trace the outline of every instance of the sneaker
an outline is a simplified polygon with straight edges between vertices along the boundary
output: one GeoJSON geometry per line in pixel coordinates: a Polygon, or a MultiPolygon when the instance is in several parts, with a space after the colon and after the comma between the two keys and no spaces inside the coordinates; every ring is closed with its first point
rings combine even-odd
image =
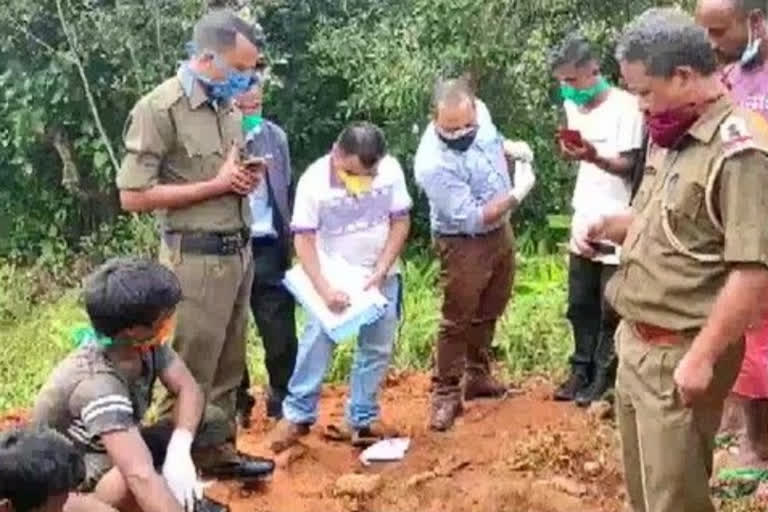
{"type": "Polygon", "coordinates": [[[576,373],[572,373],[568,380],[557,389],[554,395],[554,399],[557,401],[571,401],[575,400],[577,394],[589,384],[584,377],[576,373]]]}
{"type": "Polygon", "coordinates": [[[306,424],[301,424],[293,423],[285,419],[281,419],[271,433],[270,449],[275,453],[280,453],[286,450],[298,442],[300,438],[306,436],[310,430],[310,426],[306,424]]]}

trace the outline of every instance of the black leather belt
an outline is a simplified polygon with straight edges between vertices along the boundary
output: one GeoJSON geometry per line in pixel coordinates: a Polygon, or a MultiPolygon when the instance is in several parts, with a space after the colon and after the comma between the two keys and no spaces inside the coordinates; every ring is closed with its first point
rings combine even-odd
{"type": "Polygon", "coordinates": [[[231,255],[238,254],[242,249],[248,245],[250,238],[249,230],[244,229],[240,231],[225,233],[176,232],[167,232],[166,235],[171,236],[180,236],[180,249],[182,253],[187,253],[207,255],[231,255]]]}
{"type": "Polygon", "coordinates": [[[465,233],[438,233],[436,232],[432,235],[436,238],[462,238],[467,239],[482,238],[492,236],[500,232],[502,228],[500,227],[487,232],[471,234],[465,233]]]}

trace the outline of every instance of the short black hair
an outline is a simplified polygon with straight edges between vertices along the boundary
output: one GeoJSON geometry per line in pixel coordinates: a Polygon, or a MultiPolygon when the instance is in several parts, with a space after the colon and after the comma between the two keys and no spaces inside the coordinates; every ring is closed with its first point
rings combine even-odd
{"type": "Polygon", "coordinates": [[[179,281],[171,270],[156,262],[135,258],[117,258],[108,261],[86,279],[84,295],[86,309],[93,327],[100,334],[111,337],[125,329],[140,326],[152,326],[162,315],[172,311],[181,300],[182,294],[179,281]]]}
{"type": "Polygon", "coordinates": [[[352,156],[357,156],[364,167],[370,169],[383,158],[387,150],[387,145],[385,137],[381,129],[374,124],[367,122],[356,122],[347,126],[341,133],[337,141],[337,146],[345,155],[352,156]]]}
{"type": "Polygon", "coordinates": [[[76,489],[85,478],[85,469],[83,457],[70,441],[56,431],[45,428],[13,429],[0,433],[0,500],[9,500],[15,512],[28,512],[43,506],[50,497],[66,494],[76,489]]]}
{"type": "Polygon", "coordinates": [[[265,37],[262,27],[257,23],[250,23],[238,16],[230,9],[216,9],[204,15],[196,24],[193,31],[193,47],[198,55],[210,52],[222,52],[235,47],[238,32],[258,48],[263,48],[265,44],[265,37]]]}
{"type": "Polygon", "coordinates": [[[552,50],[549,57],[550,65],[552,70],[556,70],[565,65],[571,64],[576,67],[580,67],[596,59],[591,42],[579,32],[575,31],[568,34],[561,43],[552,50]]]}

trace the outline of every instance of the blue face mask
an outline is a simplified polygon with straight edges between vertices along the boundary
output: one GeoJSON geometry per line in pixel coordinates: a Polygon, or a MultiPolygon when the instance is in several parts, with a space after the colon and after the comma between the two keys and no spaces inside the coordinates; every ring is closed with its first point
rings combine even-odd
{"type": "Polygon", "coordinates": [[[207,86],[209,96],[213,99],[219,101],[228,101],[235,96],[247,92],[252,86],[261,84],[261,73],[249,71],[244,72],[233,69],[221,60],[218,56],[214,56],[214,64],[220,69],[225,70],[226,78],[220,81],[216,81],[198,74],[197,78],[207,86]]]}

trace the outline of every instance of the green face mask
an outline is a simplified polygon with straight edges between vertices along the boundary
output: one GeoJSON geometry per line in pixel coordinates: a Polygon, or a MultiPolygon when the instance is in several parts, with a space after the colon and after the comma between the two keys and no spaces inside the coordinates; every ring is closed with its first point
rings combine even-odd
{"type": "Polygon", "coordinates": [[[259,114],[252,114],[248,115],[244,115],[242,118],[242,126],[243,132],[247,134],[261,127],[263,123],[263,117],[259,114]]]}
{"type": "Polygon", "coordinates": [[[608,81],[601,76],[597,83],[592,87],[585,89],[578,89],[569,85],[562,84],[560,88],[560,93],[562,98],[567,101],[570,101],[579,106],[583,106],[590,103],[600,94],[607,90],[611,87],[608,81]]]}

